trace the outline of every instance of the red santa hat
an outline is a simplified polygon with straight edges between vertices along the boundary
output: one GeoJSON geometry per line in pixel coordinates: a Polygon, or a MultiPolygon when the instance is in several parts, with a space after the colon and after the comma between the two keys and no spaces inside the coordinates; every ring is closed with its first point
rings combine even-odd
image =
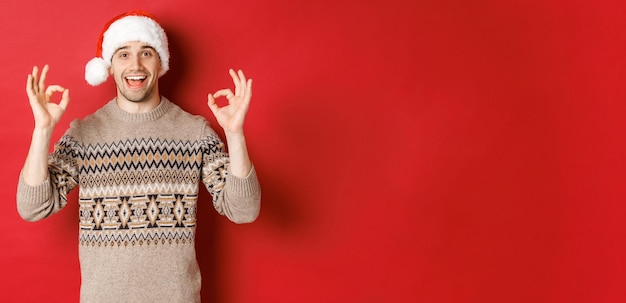
{"type": "Polygon", "coordinates": [[[125,43],[138,41],[146,43],[155,49],[160,58],[162,68],[159,74],[159,78],[169,70],[169,54],[167,37],[163,29],[156,20],[154,16],[144,11],[136,10],[115,17],[106,24],[100,36],[97,47],[96,56],[87,63],[85,69],[85,79],[90,85],[95,86],[102,84],[108,79],[112,58],[115,51],[125,43]]]}

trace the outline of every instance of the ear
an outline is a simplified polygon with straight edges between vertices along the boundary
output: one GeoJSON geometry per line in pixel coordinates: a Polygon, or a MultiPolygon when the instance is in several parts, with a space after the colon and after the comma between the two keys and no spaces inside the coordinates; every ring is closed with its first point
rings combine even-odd
{"type": "Polygon", "coordinates": [[[160,55],[158,56],[159,60],[159,73],[160,75],[162,71],[163,73],[164,68],[163,67],[163,61],[161,59],[160,55]]]}

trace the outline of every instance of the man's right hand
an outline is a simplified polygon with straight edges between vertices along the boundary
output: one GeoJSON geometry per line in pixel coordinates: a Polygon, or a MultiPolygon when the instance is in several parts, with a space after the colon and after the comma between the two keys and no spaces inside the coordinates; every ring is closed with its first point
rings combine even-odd
{"type": "Polygon", "coordinates": [[[69,90],[57,85],[52,85],[46,88],[45,82],[48,66],[46,65],[42,70],[41,77],[38,79],[38,67],[34,67],[32,73],[28,75],[26,90],[32,110],[35,122],[35,126],[29,150],[22,172],[23,179],[28,185],[35,186],[41,184],[48,178],[48,158],[47,156],[54,127],[59,121],[66,109],[69,102],[69,90]],[[51,96],[57,92],[62,92],[62,97],[58,104],[51,101],[51,96]]]}
{"type": "Polygon", "coordinates": [[[51,85],[47,87],[45,85],[46,76],[49,68],[46,64],[42,70],[40,78],[38,78],[38,66],[33,67],[32,73],[28,75],[26,90],[35,121],[35,128],[44,129],[52,129],[59,121],[66,109],[69,102],[69,90],[57,85],[51,85]],[[51,101],[51,96],[57,92],[62,92],[62,96],[60,101],[58,104],[51,101]]]}

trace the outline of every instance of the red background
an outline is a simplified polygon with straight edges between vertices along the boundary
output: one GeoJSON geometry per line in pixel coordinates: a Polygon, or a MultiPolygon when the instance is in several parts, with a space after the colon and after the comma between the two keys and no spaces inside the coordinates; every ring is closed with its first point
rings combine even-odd
{"type": "Polygon", "coordinates": [[[0,3],[0,65],[2,169],[0,224],[2,302],[77,302],[80,279],[77,252],[77,219],[76,190],[69,206],[56,216],[33,224],[19,219],[14,200],[18,175],[27,151],[33,124],[24,89],[26,77],[33,65],[51,64],[49,81],[71,88],[71,103],[52,140],[57,140],[71,120],[91,113],[115,95],[112,81],[92,89],[83,79],[85,63],[95,54],[95,45],[102,26],[113,16],[138,7],[156,14],[170,36],[173,69],[161,79],[161,93],[189,111],[214,120],[206,105],[206,94],[232,85],[226,69],[241,68],[254,80],[254,95],[246,126],[249,147],[263,187],[262,212],[256,223],[238,226],[217,215],[207,202],[201,206],[197,239],[198,257],[203,273],[203,300],[209,302],[622,302],[626,301],[625,227],[625,100],[626,11],[621,1],[403,0],[369,1],[324,0],[310,1],[269,0],[263,1],[54,1],[4,0],[0,3]]]}

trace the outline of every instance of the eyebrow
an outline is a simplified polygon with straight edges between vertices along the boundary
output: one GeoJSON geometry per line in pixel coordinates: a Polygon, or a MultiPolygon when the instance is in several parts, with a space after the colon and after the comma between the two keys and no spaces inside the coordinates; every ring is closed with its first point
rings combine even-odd
{"type": "MultiPolygon", "coordinates": [[[[126,45],[121,47],[120,47],[114,51],[116,52],[112,53],[114,54],[121,50],[125,50],[130,48],[130,46],[126,45]]],[[[156,52],[156,51],[152,46],[148,45],[142,45],[141,48],[141,50],[148,49],[150,49],[156,52]]]]}

